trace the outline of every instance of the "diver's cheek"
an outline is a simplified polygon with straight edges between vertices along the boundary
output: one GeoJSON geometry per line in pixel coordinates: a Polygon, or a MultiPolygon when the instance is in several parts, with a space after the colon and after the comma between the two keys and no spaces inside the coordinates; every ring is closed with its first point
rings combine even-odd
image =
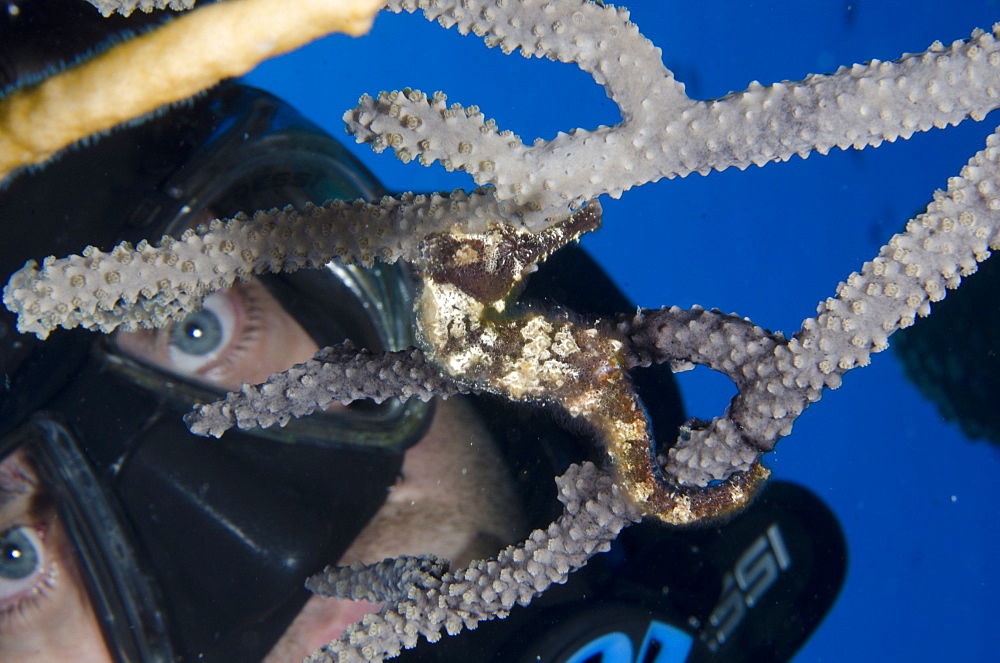
{"type": "Polygon", "coordinates": [[[489,429],[466,398],[453,398],[437,402],[434,421],[424,438],[406,453],[402,470],[404,479],[390,494],[386,505],[416,512],[408,529],[415,538],[410,549],[398,551],[409,554],[432,553],[451,560],[453,569],[466,564],[471,560],[493,555],[506,545],[523,538],[523,514],[510,473],[496,446],[489,429]]]}
{"type": "MultiPolygon", "coordinates": [[[[342,566],[357,561],[372,563],[403,554],[417,555],[430,553],[451,560],[453,568],[464,566],[473,559],[492,555],[505,545],[520,538],[521,510],[504,462],[495,448],[489,430],[466,400],[458,398],[437,402],[434,420],[424,438],[406,452],[400,481],[394,486],[387,500],[337,563],[342,566]]],[[[282,663],[303,658],[317,648],[339,637],[346,626],[379,609],[378,604],[312,596],[264,662],[282,663]]]]}
{"type": "Polygon", "coordinates": [[[521,507],[505,464],[495,448],[488,429],[465,399],[454,398],[437,402],[434,421],[423,438],[406,452],[400,478],[392,488],[385,503],[352,543],[337,564],[344,565],[359,561],[370,565],[387,557],[428,554],[450,560],[452,568],[460,568],[473,560],[492,556],[506,545],[521,538],[523,518],[521,507]]]}
{"type": "Polygon", "coordinates": [[[381,608],[381,604],[364,601],[354,601],[318,596],[312,596],[284,634],[262,663],[285,663],[304,659],[315,650],[332,641],[339,639],[344,629],[349,625],[359,621],[367,614],[376,612],[381,608]]]}

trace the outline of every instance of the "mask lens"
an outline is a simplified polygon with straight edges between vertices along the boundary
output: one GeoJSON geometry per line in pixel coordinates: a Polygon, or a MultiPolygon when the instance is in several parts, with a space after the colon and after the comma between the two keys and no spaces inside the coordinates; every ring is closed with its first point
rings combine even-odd
{"type": "MultiPolygon", "coordinates": [[[[332,264],[324,268],[261,276],[205,298],[203,309],[163,329],[117,333],[106,347],[112,365],[123,368],[132,379],[179,404],[179,410],[219,398],[222,393],[266,381],[270,375],[311,359],[317,350],[349,340],[371,351],[399,350],[413,345],[411,280],[405,268],[397,265],[369,269],[332,264]]],[[[340,145],[277,100],[259,93],[232,94],[220,92],[218,116],[227,118],[181,166],[158,186],[157,204],[137,207],[146,213],[132,222],[148,238],[179,234],[215,218],[229,218],[243,212],[338,199],[373,198],[383,192],[376,180],[340,145]]],[[[393,451],[405,450],[426,428],[430,406],[414,399],[408,402],[356,403],[346,408],[340,405],[291,423],[283,430],[264,430],[258,434],[300,444],[373,447],[393,451]]]]}

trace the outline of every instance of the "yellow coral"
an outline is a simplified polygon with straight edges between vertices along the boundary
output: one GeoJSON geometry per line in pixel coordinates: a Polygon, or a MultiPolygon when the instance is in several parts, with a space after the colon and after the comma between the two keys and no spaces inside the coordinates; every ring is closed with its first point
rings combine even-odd
{"type": "Polygon", "coordinates": [[[182,15],[158,29],[116,45],[104,53],[36,84],[0,99],[0,179],[15,169],[44,161],[63,148],[83,138],[152,111],[162,105],[188,98],[225,78],[242,75],[267,58],[290,51],[327,34],[339,31],[356,36],[367,32],[383,0],[298,0],[289,12],[287,0],[230,0],[206,6],[182,15]]]}

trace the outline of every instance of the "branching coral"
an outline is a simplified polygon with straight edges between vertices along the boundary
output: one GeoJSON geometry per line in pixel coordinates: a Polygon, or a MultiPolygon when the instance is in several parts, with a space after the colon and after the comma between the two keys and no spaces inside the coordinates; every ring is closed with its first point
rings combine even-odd
{"type": "Polygon", "coordinates": [[[503,618],[516,605],[525,605],[554,583],[564,583],[567,575],[583,566],[593,555],[605,551],[621,529],[642,517],[612,479],[589,463],[571,468],[557,480],[560,501],[564,503],[565,513],[545,530],[535,530],[524,543],[502,550],[495,560],[482,560],[456,572],[447,572],[433,560],[404,558],[366,567],[329,568],[309,581],[310,588],[323,594],[353,598],[371,597],[389,601],[391,607],[377,615],[367,615],[361,623],[350,626],[342,639],[318,650],[307,661],[318,663],[333,660],[360,663],[397,655],[401,649],[415,646],[420,635],[432,642],[439,640],[443,629],[451,636],[486,619],[503,618]],[[386,579],[396,581],[395,586],[386,586],[386,579]]]}
{"type": "Polygon", "coordinates": [[[1000,52],[993,38],[980,34],[946,48],[938,44],[924,54],[906,56],[898,62],[875,62],[841,69],[833,75],[811,76],[801,82],[752,87],[715,101],[692,101],[660,59],[661,54],[628,19],[628,11],[586,1],[565,8],[549,2],[471,3],[398,0],[387,7],[395,11],[424,9],[426,18],[482,36],[488,46],[577,64],[593,76],[618,106],[623,122],[591,131],[578,129],[549,141],[538,140],[530,148],[509,131],[501,131],[475,107],[449,106],[441,92],[429,97],[417,91],[381,93],[376,100],[368,97],[344,117],[351,132],[378,152],[390,146],[401,160],[440,161],[448,168],[468,171],[480,185],[493,185],[507,213],[519,215],[530,228],[541,226],[546,217],[559,218],[565,209],[605,193],[616,197],[630,187],[659,179],[765,163],[838,147],[875,145],[970,117],[980,119],[996,106],[998,90],[993,82],[1000,52]]]}
{"type": "MultiPolygon", "coordinates": [[[[466,195],[387,198],[375,205],[336,203],[219,223],[154,248],[144,245],[28,266],[12,279],[4,300],[22,315],[22,329],[43,335],[54,326],[133,327],[182,316],[208,292],[260,271],[316,266],[327,260],[411,260],[424,280],[417,316],[425,352],[378,358],[340,348],[204,410],[193,426],[216,434],[233,422],[252,425],[300,414],[329,400],[486,390],[517,399],[549,400],[588,422],[609,450],[615,475],[598,501],[568,500],[566,520],[603,503],[616,517],[601,517],[588,539],[604,542],[643,512],[680,524],[713,516],[744,503],[764,474],[757,458],[790,430],[794,418],[853,367],[866,365],[894,330],[911,323],[1000,244],[1000,140],[995,135],[930,207],[857,272],[788,340],[740,318],[702,310],[646,311],[618,322],[581,320],[565,312],[515,313],[508,292],[540,258],[597,225],[594,207],[586,207],[572,216],[573,206],[659,178],[778,160],[836,146],[862,146],[975,117],[1000,105],[1000,49],[993,34],[976,31],[970,40],[890,63],[872,63],[791,84],[757,86],[714,102],[691,101],[623,11],[577,0],[558,2],[418,3],[443,22],[484,35],[489,45],[577,62],[605,86],[622,111],[622,125],[579,131],[528,147],[484,118],[477,108],[446,107],[444,97],[408,90],[366,99],[347,116],[353,132],[379,150],[391,146],[402,160],[441,161],[493,187],[466,195]],[[664,360],[682,368],[698,362],[729,374],[741,390],[722,418],[687,430],[665,457],[657,461],[644,416],[624,376],[631,367],[664,360]],[[375,395],[372,378],[399,377],[375,395]]],[[[355,595],[351,578],[370,571],[414,585],[379,595],[406,599],[379,618],[371,618],[315,660],[356,656],[371,660],[414,643],[418,633],[434,640],[442,625],[450,631],[528,599],[581,561],[561,562],[534,555],[544,534],[480,566],[451,576],[385,569],[331,572],[344,584],[335,593],[355,595]],[[522,561],[528,547],[538,572],[518,577],[508,563],[522,561]]],[[[569,550],[565,535],[545,549],[569,550]]]]}

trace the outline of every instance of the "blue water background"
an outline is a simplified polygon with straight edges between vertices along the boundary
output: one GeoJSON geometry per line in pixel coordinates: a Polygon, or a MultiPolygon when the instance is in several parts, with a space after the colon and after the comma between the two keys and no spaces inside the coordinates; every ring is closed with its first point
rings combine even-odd
{"type": "MultiPolygon", "coordinates": [[[[776,476],[806,484],[830,504],[842,522],[850,546],[849,573],[842,595],[828,618],[798,656],[800,661],[982,661],[995,660],[1000,525],[993,490],[1000,467],[1000,450],[967,440],[904,380],[899,362],[888,352],[874,357],[872,366],[847,374],[843,386],[806,411],[767,461],[776,476]]],[[[660,182],[629,191],[618,201],[605,199],[605,226],[583,243],[640,306],[701,305],[739,313],[765,327],[792,333],[852,270],[858,269],[980,148],[1000,117],[996,112],[983,121],[923,134],[879,148],[792,158],[791,162],[660,182]]],[[[487,50],[480,40],[409,15],[381,15],[370,36],[359,39],[334,36],[259,67],[246,80],[281,95],[336,136],[344,136],[341,115],[363,94],[407,87],[446,92],[453,101],[477,105],[503,129],[511,129],[527,142],[571,129],[618,122],[618,112],[599,86],[574,66],[487,50]]],[[[948,44],[1000,19],[1000,2],[959,0],[755,2],[637,0],[629,8],[641,31],[663,50],[663,59],[695,98],[708,99],[746,88],[750,81],[797,80],[844,65],[924,50],[936,39],[948,44]]],[[[391,189],[425,191],[474,186],[467,175],[409,164],[356,145],[356,152],[391,189]]],[[[720,415],[733,389],[726,379],[702,369],[682,376],[688,413],[704,418],[720,415]]]]}

